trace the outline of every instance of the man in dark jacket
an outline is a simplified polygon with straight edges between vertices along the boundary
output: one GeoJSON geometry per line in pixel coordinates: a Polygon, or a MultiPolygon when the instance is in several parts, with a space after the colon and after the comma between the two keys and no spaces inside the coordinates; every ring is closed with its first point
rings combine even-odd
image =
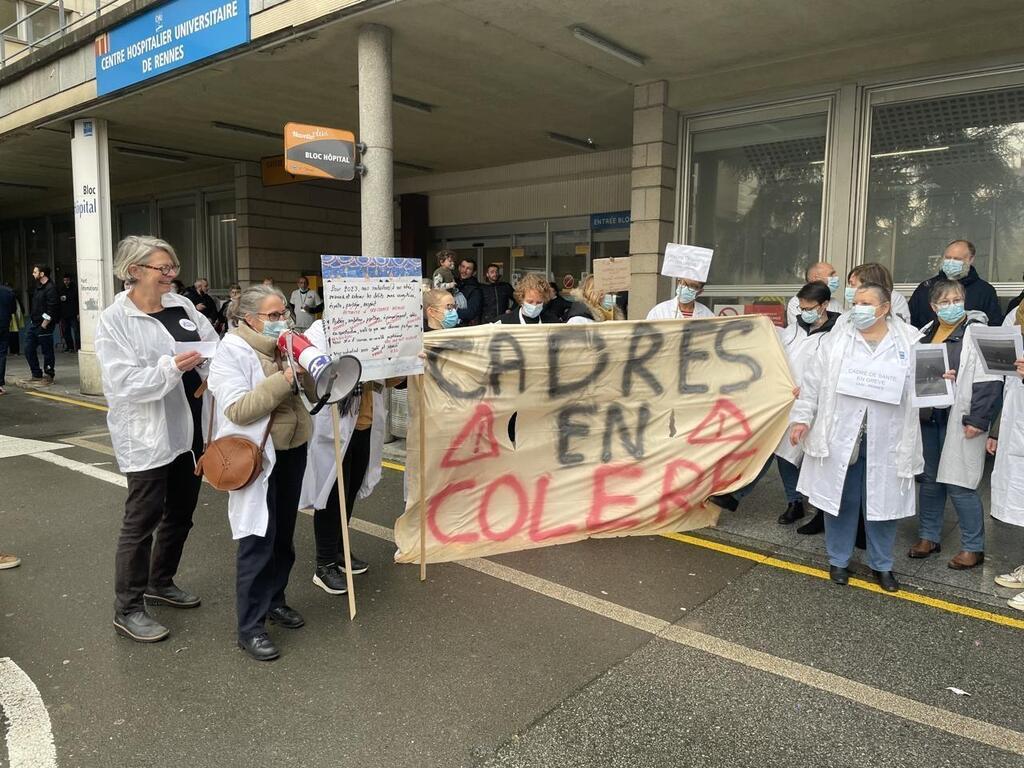
{"type": "Polygon", "coordinates": [[[458,308],[459,326],[479,325],[482,312],[482,302],[483,298],[481,286],[475,275],[477,267],[474,261],[463,259],[459,265],[459,273],[458,288],[465,300],[466,306],[458,308]]]}
{"type": "Polygon", "coordinates": [[[931,284],[940,279],[957,279],[963,284],[965,291],[965,311],[980,311],[985,313],[991,326],[1001,325],[1004,316],[995,290],[992,285],[981,278],[973,265],[976,251],[975,246],[967,240],[958,239],[949,243],[944,252],[940,273],[922,282],[915,290],[909,302],[912,325],[920,329],[937,318],[928,300],[931,284]]]}
{"type": "Polygon", "coordinates": [[[4,394],[6,383],[5,379],[8,348],[9,330],[12,318],[17,312],[17,301],[14,291],[6,285],[0,284],[0,395],[4,394]]]}
{"type": "Polygon", "coordinates": [[[500,280],[500,264],[490,264],[485,271],[485,283],[481,286],[482,302],[481,323],[493,323],[513,307],[513,287],[508,283],[500,280]]]}
{"type": "Polygon", "coordinates": [[[64,352],[77,352],[80,347],[79,310],[77,285],[75,285],[70,275],[64,275],[62,279],[63,285],[59,292],[60,306],[60,321],[61,333],[64,340],[64,352]]]}
{"type": "Polygon", "coordinates": [[[216,299],[208,293],[208,281],[204,278],[200,278],[195,281],[193,287],[186,289],[184,294],[188,299],[192,301],[198,311],[208,319],[212,325],[216,324],[218,317],[218,304],[216,299]]]}
{"type": "Polygon", "coordinates": [[[55,362],[53,338],[53,330],[60,317],[60,303],[58,293],[50,278],[50,268],[45,265],[35,265],[32,274],[37,283],[37,287],[31,299],[30,308],[30,318],[26,332],[26,345],[25,352],[32,374],[31,380],[25,383],[35,385],[47,386],[53,383],[55,371],[55,362]],[[37,350],[41,345],[43,354],[43,369],[39,365],[37,350]]]}

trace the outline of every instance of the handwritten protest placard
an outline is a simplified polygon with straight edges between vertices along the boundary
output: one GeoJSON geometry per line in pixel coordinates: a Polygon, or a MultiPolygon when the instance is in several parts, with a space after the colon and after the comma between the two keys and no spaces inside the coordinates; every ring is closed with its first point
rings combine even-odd
{"type": "Polygon", "coordinates": [[[602,292],[611,293],[630,290],[631,280],[631,260],[628,256],[593,260],[593,272],[597,289],[602,292]]]}
{"type": "Polygon", "coordinates": [[[426,334],[426,376],[411,381],[410,404],[414,410],[424,401],[425,435],[421,471],[419,430],[409,429],[407,463],[410,499],[395,528],[398,562],[420,562],[420,516],[425,516],[427,562],[448,561],[570,542],[594,536],[620,536],[692,529],[715,523],[719,511],[705,499],[750,483],[770,457],[786,429],[794,384],[775,330],[766,316],[723,319],[615,322],[587,325],[485,326],[426,334]],[[418,492],[421,472],[424,486],[422,507],[418,492]]]}
{"type": "Polygon", "coordinates": [[[321,259],[321,269],[324,282],[324,316],[325,328],[331,353],[355,355],[362,365],[362,381],[380,380],[385,378],[418,374],[422,372],[422,361],[418,356],[422,348],[422,311],[421,262],[417,259],[323,255],[321,259]]]}

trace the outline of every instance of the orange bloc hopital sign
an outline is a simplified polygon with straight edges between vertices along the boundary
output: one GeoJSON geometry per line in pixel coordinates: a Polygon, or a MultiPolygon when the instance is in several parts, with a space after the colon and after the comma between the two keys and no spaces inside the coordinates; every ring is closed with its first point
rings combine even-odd
{"type": "Polygon", "coordinates": [[[326,178],[348,181],[354,179],[356,166],[355,155],[355,135],[350,131],[289,122],[284,127],[284,171],[299,176],[326,178]]]}
{"type": "Polygon", "coordinates": [[[693,529],[715,524],[719,510],[707,498],[735,490],[754,480],[787,431],[794,385],[784,351],[769,317],[756,315],[722,319],[605,322],[583,325],[486,325],[432,332],[424,335],[425,375],[410,378],[407,466],[409,495],[405,512],[395,523],[396,561],[406,563],[429,562],[451,561],[602,537],[652,534],[693,529]]]}

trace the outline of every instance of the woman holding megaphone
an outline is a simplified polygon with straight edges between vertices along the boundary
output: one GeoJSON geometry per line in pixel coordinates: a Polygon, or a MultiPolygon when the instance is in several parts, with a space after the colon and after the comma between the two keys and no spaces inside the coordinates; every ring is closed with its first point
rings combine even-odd
{"type": "Polygon", "coordinates": [[[260,446],[263,442],[262,470],[251,483],[229,493],[229,517],[233,538],[238,539],[236,597],[238,620],[238,644],[255,659],[269,661],[280,655],[267,633],[264,621],[295,629],[304,625],[302,616],[286,604],[285,591],[295,558],[293,539],[300,492],[307,459],[307,445],[312,433],[310,416],[299,395],[293,392],[294,370],[282,364],[277,338],[291,326],[284,295],[273,286],[255,285],[245,289],[232,304],[228,315],[239,324],[223,338],[211,367],[208,385],[216,400],[217,420],[214,437],[241,436],[260,446]]]}

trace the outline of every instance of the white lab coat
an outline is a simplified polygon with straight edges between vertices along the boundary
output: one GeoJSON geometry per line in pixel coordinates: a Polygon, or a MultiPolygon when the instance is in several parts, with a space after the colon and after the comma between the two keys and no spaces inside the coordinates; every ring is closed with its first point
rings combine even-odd
{"type": "MultiPolygon", "coordinates": [[[[777,329],[780,341],[785,351],[793,378],[797,386],[801,386],[804,371],[809,363],[813,361],[823,341],[828,335],[829,331],[810,334],[795,321],[784,329],[777,329]]],[[[803,451],[800,445],[793,446],[790,440],[790,430],[787,430],[776,449],[774,454],[799,467],[803,457],[803,451]]]]}
{"type": "MultiPolygon", "coordinates": [[[[959,368],[954,386],[954,403],[950,408],[945,439],[943,444],[936,478],[937,482],[951,484],[976,490],[984,471],[986,434],[969,439],[963,434],[963,417],[970,413],[973,388],[974,383],[1002,381],[1002,377],[988,375],[984,371],[973,341],[972,329],[968,325],[963,336],[959,368]]],[[[929,323],[921,332],[926,332],[929,323]]],[[[984,313],[979,313],[980,317],[985,318],[984,313]]]]}
{"type": "MultiPolygon", "coordinates": [[[[182,373],[174,364],[175,340],[160,322],[138,309],[125,292],[117,293],[112,304],[101,313],[95,332],[96,355],[100,365],[103,390],[109,406],[107,421],[118,466],[122,472],[137,472],[169,465],[178,455],[191,450],[194,436],[192,417],[182,384],[182,373]]],[[[164,307],[181,306],[196,326],[203,341],[217,341],[219,337],[209,322],[186,297],[167,292],[160,300],[164,307]]],[[[210,403],[204,398],[204,427],[210,403]]],[[[204,376],[204,369],[196,369],[200,376],[204,376]]]]}
{"type": "MultiPolygon", "coordinates": [[[[1005,376],[1004,394],[996,456],[991,478],[991,517],[1013,525],[1024,526],[1024,382],[1018,375],[1005,376]]],[[[1003,326],[1016,326],[1016,312],[1011,312],[1004,320],[1003,326]]]]}
{"type": "MultiPolygon", "coordinates": [[[[788,302],[786,311],[787,319],[787,327],[795,325],[801,311],[798,298],[794,295],[788,302]]],[[[838,292],[833,296],[827,307],[828,311],[842,314],[844,310],[843,297],[842,293],[838,292]]]]}
{"type": "MultiPolygon", "coordinates": [[[[214,430],[215,439],[231,435],[244,437],[257,445],[261,443],[270,419],[270,414],[247,426],[235,424],[225,414],[226,409],[253,389],[266,378],[256,352],[239,336],[229,333],[221,341],[214,358],[208,379],[209,388],[216,399],[214,430]]],[[[242,489],[229,492],[228,515],[233,539],[239,539],[250,535],[265,536],[269,517],[267,494],[270,475],[277,459],[272,439],[268,436],[263,455],[262,470],[255,480],[242,489]]]]}
{"type": "Polygon", "coordinates": [[[910,352],[921,333],[897,318],[888,318],[889,332],[873,353],[851,323],[837,324],[820,347],[812,363],[805,368],[799,398],[791,410],[790,422],[810,424],[810,429],[803,440],[804,458],[797,487],[816,508],[837,516],[848,466],[865,412],[867,416],[867,481],[866,518],[870,521],[890,520],[913,516],[915,512],[914,478],[924,467],[918,409],[910,406],[910,388],[913,384],[910,352]],[[887,365],[907,367],[902,399],[898,406],[837,393],[838,380],[844,361],[883,357],[887,365]]]}
{"type": "MultiPolygon", "coordinates": [[[[684,317],[679,309],[677,299],[673,297],[668,300],[657,304],[650,310],[646,318],[648,320],[681,319],[684,317]]],[[[693,316],[692,319],[710,318],[715,316],[713,312],[700,302],[694,302],[693,316]]]]}
{"type": "MultiPolygon", "coordinates": [[[[337,480],[337,468],[334,449],[333,425],[330,409],[337,404],[323,407],[312,419],[313,429],[299,503],[300,508],[325,509],[331,491],[337,480]]],[[[361,499],[370,495],[381,478],[384,437],[388,415],[382,393],[373,392],[373,422],[371,427],[369,464],[357,497],[361,499]]],[[[355,428],[358,413],[347,413],[340,418],[341,452],[344,456],[355,428]]],[[[322,320],[317,320],[305,333],[310,342],[319,349],[329,349],[324,333],[322,320]]]]}

